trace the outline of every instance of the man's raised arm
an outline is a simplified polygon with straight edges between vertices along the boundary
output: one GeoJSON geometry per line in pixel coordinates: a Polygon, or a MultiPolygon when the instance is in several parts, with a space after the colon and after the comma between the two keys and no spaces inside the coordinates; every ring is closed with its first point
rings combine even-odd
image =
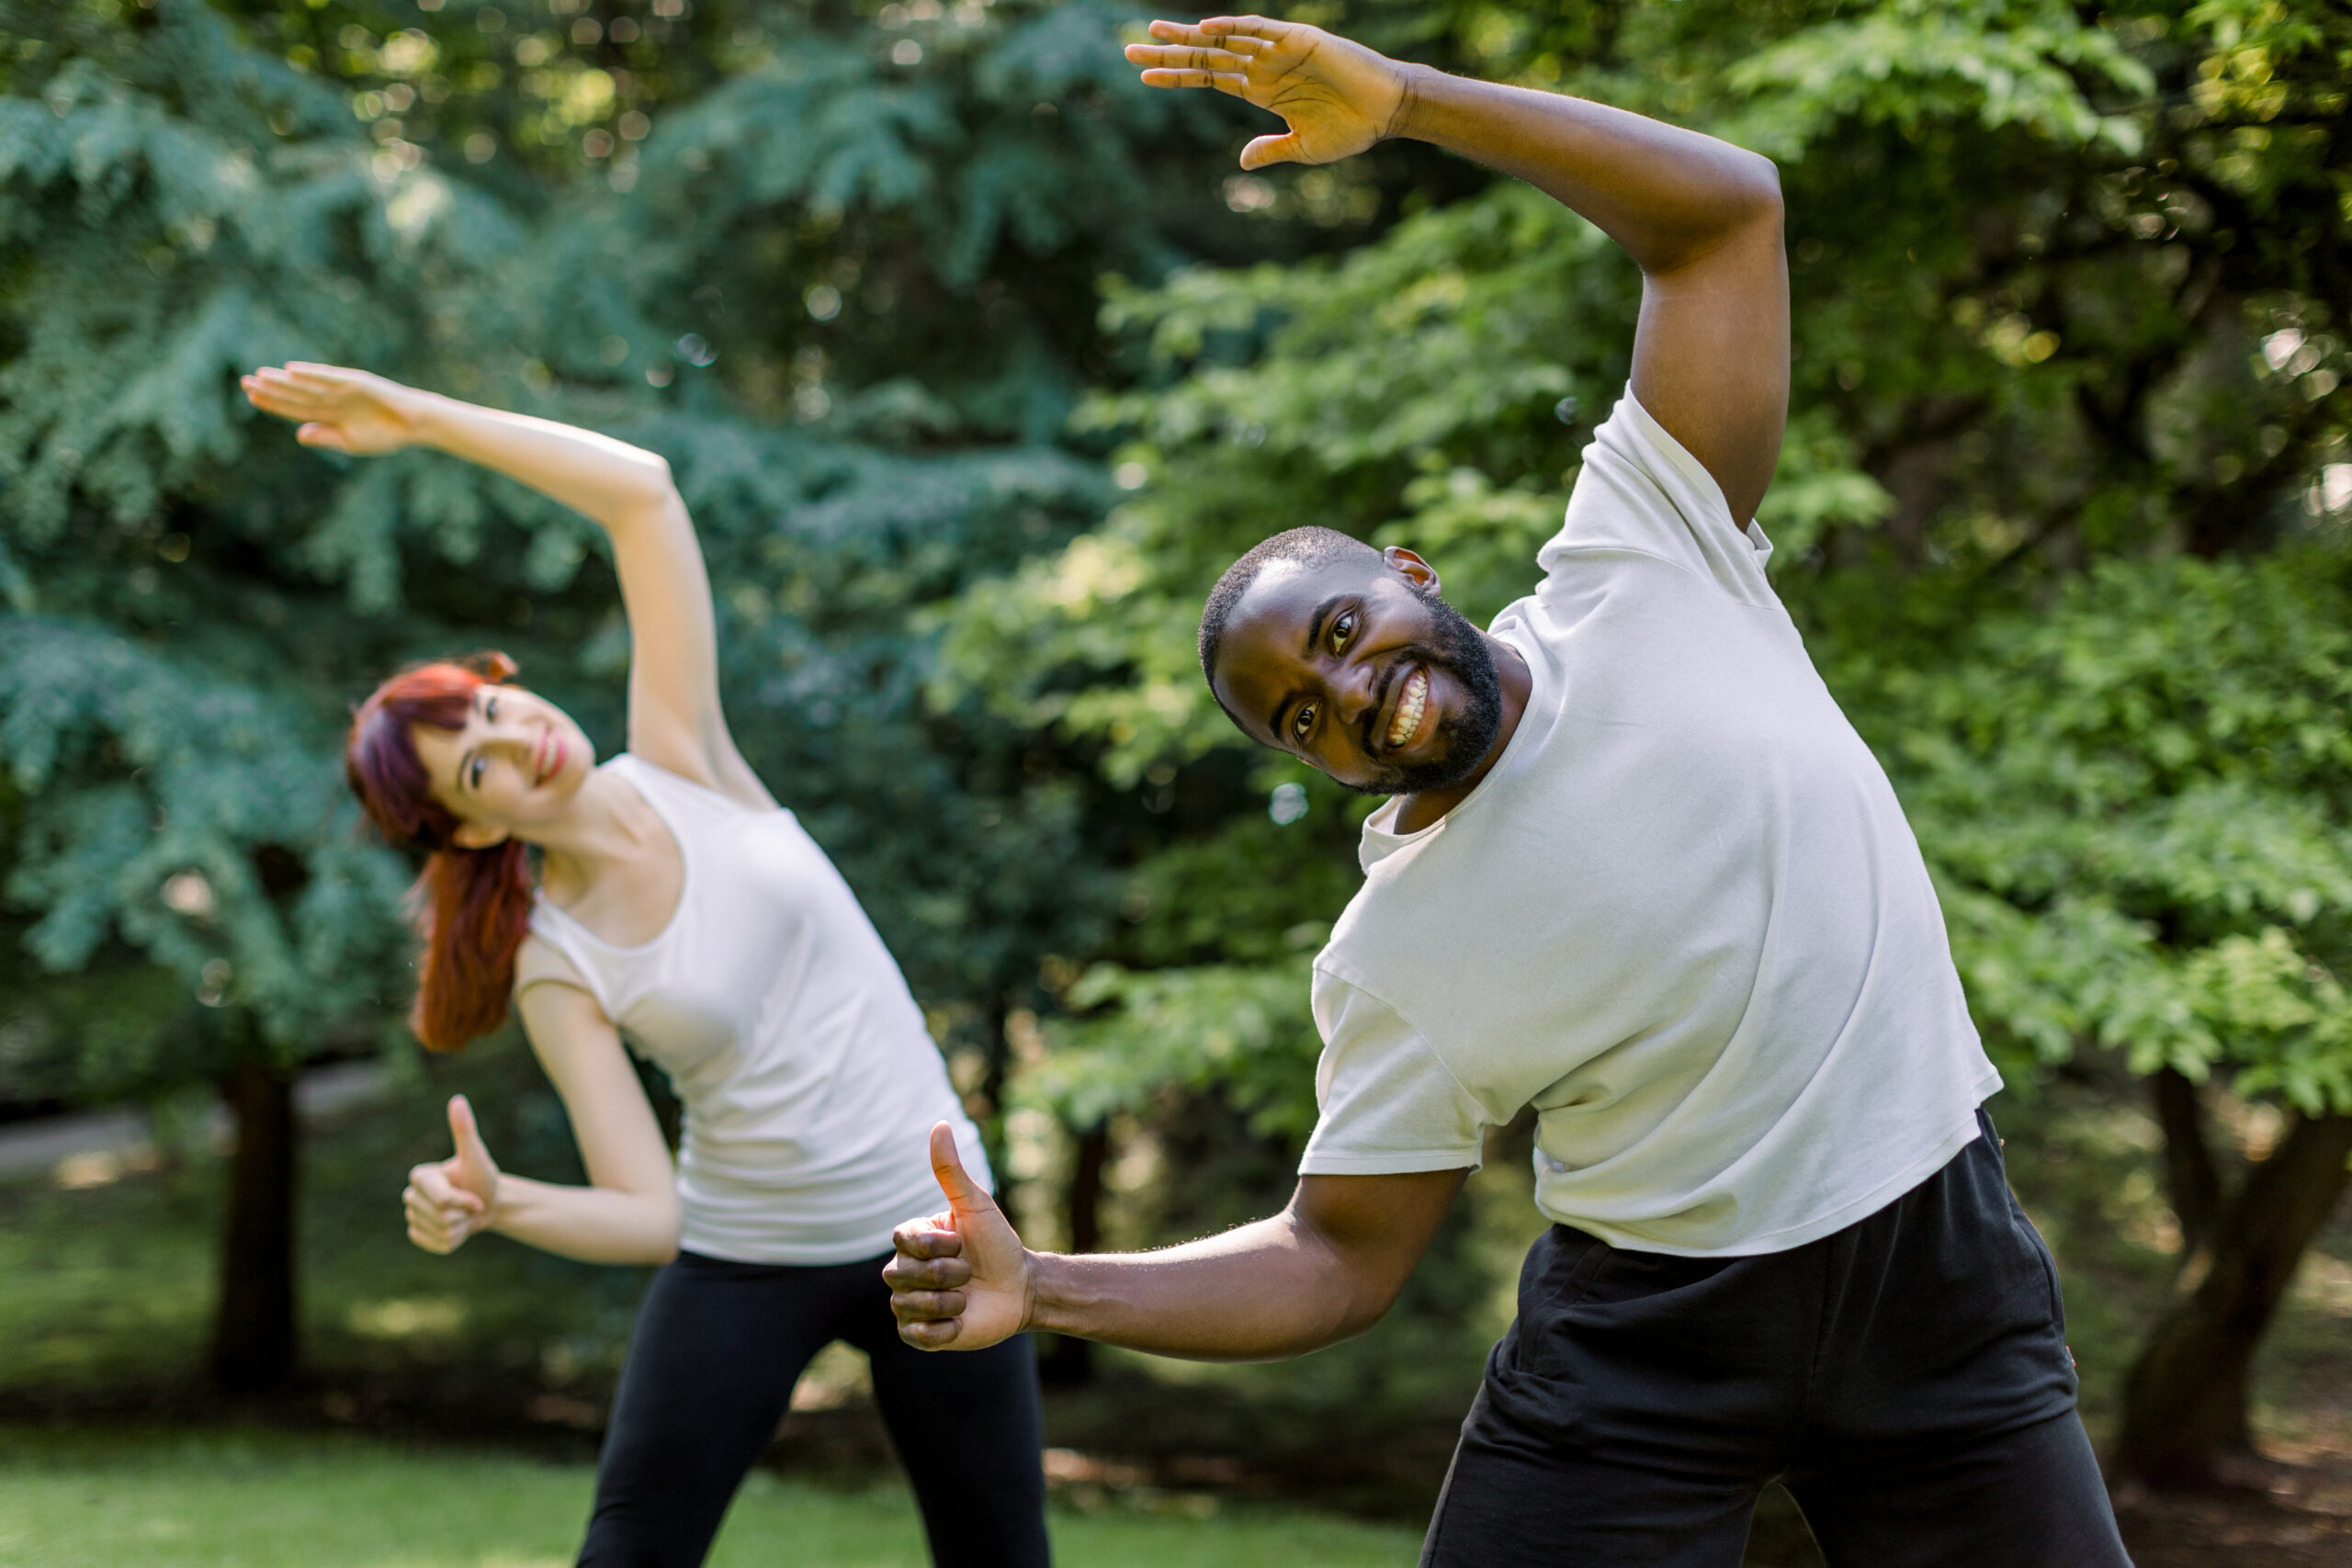
{"type": "Polygon", "coordinates": [[[1574,97],[1449,76],[1428,67],[1398,62],[1313,27],[1251,17],[1151,24],[1153,42],[1126,48],[1148,86],[1223,90],[1283,117],[1288,133],[1258,137],[1242,152],[1243,166],[1334,162],[1393,136],[1426,141],[1529,181],[1607,231],[1642,268],[1645,283],[1632,367],[1634,396],[1716,479],[1736,521],[1749,518],[1771,479],[1785,422],[1790,362],[1787,286],[1778,175],[1770,161],[1713,138],[1574,97]]]}
{"type": "Polygon", "coordinates": [[[1144,1254],[1067,1256],[1027,1252],[995,1202],[964,1171],[950,1131],[944,1123],[932,1134],[932,1162],[951,1204],[948,1212],[898,1227],[895,1256],[885,1270],[902,1338],[923,1349],[978,1349],[1026,1329],[1061,1333],[1172,1357],[1213,1360],[1269,1360],[1297,1355],[1362,1333],[1385,1312],[1418,1262],[1467,1173],[1461,1169],[1389,1176],[1307,1176],[1283,1213],[1199,1242],[1144,1254]]]}

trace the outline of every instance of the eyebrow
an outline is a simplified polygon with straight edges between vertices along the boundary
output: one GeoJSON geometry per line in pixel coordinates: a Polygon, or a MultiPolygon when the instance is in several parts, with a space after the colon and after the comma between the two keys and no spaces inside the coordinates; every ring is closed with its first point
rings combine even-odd
{"type": "MultiPolygon", "coordinates": [[[[1342,603],[1352,596],[1352,591],[1343,590],[1329,596],[1314,608],[1301,648],[1301,658],[1311,658],[1314,649],[1320,642],[1324,627],[1332,612],[1342,603]]],[[[1269,725],[1269,731],[1279,742],[1283,737],[1282,720],[1284,713],[1305,694],[1295,688],[1280,696],[1269,725]]]]}

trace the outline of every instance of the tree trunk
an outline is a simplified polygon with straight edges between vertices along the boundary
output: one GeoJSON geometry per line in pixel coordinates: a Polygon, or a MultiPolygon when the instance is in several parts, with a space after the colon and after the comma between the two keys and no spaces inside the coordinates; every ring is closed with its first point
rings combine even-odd
{"type": "Polygon", "coordinates": [[[245,1055],[221,1088],[234,1117],[236,1143],[232,1160],[220,1296],[212,1351],[212,1372],[219,1386],[232,1394],[260,1392],[282,1386],[293,1376],[297,1350],[294,1265],[294,1188],[296,1128],[291,1081],[257,1054],[245,1055]]]}
{"type": "Polygon", "coordinates": [[[2347,1182],[2347,1158],[2352,1158],[2352,1115],[2295,1120],[2274,1153],[2252,1169],[2214,1225],[2206,1271],[2161,1319],[2128,1377],[2113,1468],[2117,1479],[2137,1480],[2165,1490],[2219,1484],[2221,1461],[2252,1451],[2247,1413],[2250,1362],[2308,1244],[2329,1218],[2347,1182]]]}
{"type": "Polygon", "coordinates": [[[2211,1247],[2222,1206],[2222,1183],[2206,1134],[2198,1086],[2178,1071],[2166,1066],[2150,1077],[2154,1107],[2165,1136],[2165,1156],[2169,1195],[2182,1235],[2183,1264],[2211,1247]]]}
{"type": "MultiPolygon", "coordinates": [[[[1076,1142],[1072,1173],[1067,1197],[1066,1219],[1072,1253],[1098,1252],[1101,1243],[1100,1205],[1110,1145],[1107,1122],[1080,1134],[1076,1142]]],[[[1050,1386],[1075,1387],[1091,1380],[1091,1341],[1062,1335],[1056,1337],[1040,1364],[1041,1380],[1050,1386]]]]}

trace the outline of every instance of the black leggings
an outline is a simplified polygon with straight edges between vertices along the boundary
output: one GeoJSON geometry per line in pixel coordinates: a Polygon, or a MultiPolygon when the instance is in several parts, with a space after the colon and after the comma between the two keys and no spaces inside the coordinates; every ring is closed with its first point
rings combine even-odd
{"type": "Polygon", "coordinates": [[[1040,1568],[1049,1561],[1041,1461],[1042,1428],[1033,1349],[1025,1336],[977,1353],[922,1353],[899,1339],[880,1269],[888,1255],[846,1265],[804,1267],[744,1264],[684,1253],[657,1272],[640,1307],[599,1460],[595,1503],[578,1562],[596,1568],[689,1568],[703,1562],[735,1490],[776,1430],[799,1374],[820,1348],[839,1338],[868,1355],[877,1406],[911,1482],[936,1563],[943,1568],[1040,1568]]]}

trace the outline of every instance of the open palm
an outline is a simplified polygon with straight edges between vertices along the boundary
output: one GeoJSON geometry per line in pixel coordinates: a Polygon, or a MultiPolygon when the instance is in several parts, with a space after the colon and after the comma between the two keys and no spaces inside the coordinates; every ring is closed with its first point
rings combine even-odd
{"type": "Polygon", "coordinates": [[[401,449],[415,440],[417,391],[367,371],[305,362],[291,362],[281,367],[262,367],[242,378],[241,385],[255,409],[298,423],[297,439],[305,446],[358,455],[381,455],[401,449]]]}
{"type": "Polygon", "coordinates": [[[1252,17],[1208,18],[1194,26],[1157,20],[1148,28],[1155,43],[1127,45],[1125,59],[1142,67],[1142,83],[1157,88],[1214,88],[1279,114],[1290,128],[1285,135],[1259,137],[1245,146],[1239,162],[1248,170],[1284,162],[1324,164],[1360,152],[1394,132],[1407,100],[1403,68],[1377,52],[1310,26],[1252,17]]]}

